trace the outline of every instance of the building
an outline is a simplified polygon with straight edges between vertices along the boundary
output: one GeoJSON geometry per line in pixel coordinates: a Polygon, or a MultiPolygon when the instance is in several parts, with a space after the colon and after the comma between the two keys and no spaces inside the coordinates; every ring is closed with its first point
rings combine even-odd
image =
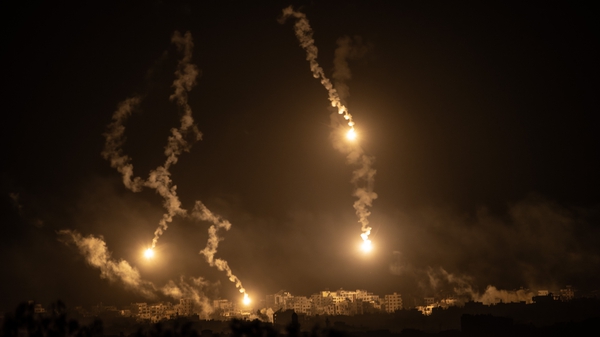
{"type": "Polygon", "coordinates": [[[389,295],[384,295],[383,306],[384,310],[389,313],[393,313],[394,312],[402,309],[402,299],[401,295],[394,292],[393,294],[389,295]]]}
{"type": "Polygon", "coordinates": [[[307,297],[301,296],[295,296],[297,297],[293,297],[292,304],[292,308],[294,312],[309,315],[311,314],[311,310],[312,306],[311,300],[307,297]]]}
{"type": "Polygon", "coordinates": [[[147,304],[147,303],[143,302],[145,303],[132,303],[130,307],[131,309],[132,315],[137,317],[141,319],[150,319],[151,317],[150,313],[150,309],[147,304]]]}
{"type": "Polygon", "coordinates": [[[567,285],[566,288],[562,289],[559,290],[560,298],[561,301],[569,301],[573,299],[574,297],[574,291],[571,285],[567,285]]]}
{"type": "Polygon", "coordinates": [[[193,310],[194,308],[192,299],[180,299],[180,301],[178,309],[179,310],[177,314],[181,316],[192,316],[194,312],[193,310]]]}

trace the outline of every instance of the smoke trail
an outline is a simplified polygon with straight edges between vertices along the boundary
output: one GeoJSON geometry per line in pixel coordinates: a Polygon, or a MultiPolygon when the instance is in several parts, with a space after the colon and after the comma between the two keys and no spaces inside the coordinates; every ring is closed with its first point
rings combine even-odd
{"type": "Polygon", "coordinates": [[[195,124],[192,115],[192,110],[188,103],[188,92],[196,85],[196,78],[199,74],[199,68],[191,62],[193,47],[194,46],[191,34],[188,30],[183,37],[177,30],[173,36],[171,42],[175,44],[178,50],[183,53],[183,58],[178,62],[178,67],[175,73],[176,77],[172,85],[176,91],[170,96],[170,100],[175,101],[183,111],[181,119],[181,125],[179,129],[173,128],[171,130],[172,135],[168,138],[168,144],[165,150],[165,155],[168,156],[164,166],[167,170],[171,165],[176,163],[180,154],[184,151],[189,151],[191,144],[186,141],[184,136],[191,132],[194,138],[191,140],[196,141],[201,139],[202,135],[195,124]]]}
{"type": "Polygon", "coordinates": [[[113,260],[102,237],[95,237],[92,235],[85,237],[75,231],[65,230],[61,230],[57,233],[64,238],[58,238],[65,243],[74,243],[90,265],[101,270],[101,278],[105,278],[111,281],[115,281],[119,280],[124,284],[126,288],[133,290],[149,298],[155,298],[155,286],[150,282],[142,280],[139,271],[124,260],[117,261],[113,260]]]}
{"type": "Polygon", "coordinates": [[[135,192],[141,191],[143,183],[142,179],[138,177],[133,178],[133,165],[130,163],[131,159],[129,156],[122,154],[122,147],[125,141],[124,133],[125,129],[124,123],[141,101],[141,97],[137,96],[127,99],[119,104],[117,110],[113,113],[112,122],[107,126],[107,131],[104,135],[106,139],[105,146],[101,154],[105,160],[109,160],[112,167],[122,174],[123,184],[129,189],[135,192]]]}
{"type": "Polygon", "coordinates": [[[337,108],[337,112],[344,117],[350,129],[345,132],[345,128],[335,116],[331,116],[331,123],[333,130],[330,137],[335,148],[346,155],[348,163],[360,166],[353,173],[351,181],[356,187],[352,195],[359,199],[354,202],[353,206],[361,224],[361,237],[366,245],[370,245],[369,235],[372,229],[369,225],[370,208],[377,195],[374,191],[374,177],[376,170],[372,168],[374,157],[366,155],[357,142],[345,142],[341,140],[344,133],[354,134],[354,120],[343,103],[347,98],[349,91],[345,81],[352,77],[346,59],[350,56],[357,57],[364,53],[364,49],[352,46],[351,40],[346,37],[339,40],[334,63],[334,77],[336,81],[335,88],[326,76],[317,61],[318,50],[314,43],[313,32],[304,13],[294,11],[291,5],[283,10],[283,14],[278,21],[282,24],[290,17],[294,17],[296,21],[294,27],[295,33],[300,43],[301,47],[305,49],[307,54],[306,58],[309,62],[313,76],[318,79],[328,92],[330,101],[333,107],[337,108]]]}
{"type": "Polygon", "coordinates": [[[142,279],[138,270],[130,265],[127,261],[123,260],[117,261],[111,258],[111,254],[108,250],[106,243],[102,237],[97,237],[90,235],[85,237],[75,231],[67,230],[59,230],[59,240],[67,244],[73,243],[91,266],[99,269],[102,277],[114,282],[119,281],[123,283],[126,288],[134,291],[150,299],[157,299],[157,291],[176,300],[184,298],[188,299],[192,299],[201,317],[206,318],[214,311],[211,305],[211,301],[204,293],[203,289],[207,288],[210,284],[200,277],[196,278],[192,277],[189,278],[191,282],[187,283],[182,275],[177,283],[170,279],[163,287],[158,289],[153,283],[142,279]]]}
{"type": "Polygon", "coordinates": [[[205,256],[207,262],[212,266],[226,273],[230,281],[234,283],[241,293],[246,294],[245,288],[243,287],[240,279],[232,273],[231,269],[226,261],[221,259],[215,259],[214,256],[216,254],[218,245],[221,240],[217,234],[219,229],[223,229],[227,232],[231,227],[231,222],[224,220],[219,216],[215,215],[200,201],[196,201],[195,207],[192,211],[191,216],[199,220],[206,221],[213,223],[208,230],[209,235],[207,245],[200,253],[205,256]]]}
{"type": "MultiPolygon", "coordinates": [[[[121,147],[124,143],[124,122],[142,99],[138,97],[131,98],[121,103],[113,115],[113,122],[109,125],[106,134],[106,144],[102,154],[104,158],[111,161],[111,166],[115,168],[122,174],[125,186],[135,192],[141,191],[142,187],[148,187],[153,189],[164,198],[163,206],[167,211],[159,222],[159,226],[155,230],[151,248],[155,247],[159,238],[164,232],[175,216],[188,217],[187,211],[181,207],[181,203],[176,192],[177,186],[172,183],[169,168],[178,161],[179,156],[184,152],[189,152],[193,142],[201,140],[202,135],[194,121],[191,108],[188,103],[188,93],[195,85],[199,70],[197,66],[191,63],[193,47],[192,33],[187,32],[183,35],[177,31],[173,35],[171,41],[182,55],[175,72],[175,79],[172,85],[174,93],[168,98],[176,103],[182,112],[179,128],[172,128],[164,153],[167,158],[164,164],[151,171],[147,180],[143,180],[139,177],[133,178],[133,168],[130,157],[123,155],[121,147]]],[[[217,230],[221,228],[228,230],[232,226],[229,222],[214,215],[198,200],[190,216],[196,219],[214,223],[208,230],[209,236],[206,248],[201,251],[211,266],[216,266],[220,271],[225,271],[228,277],[242,293],[246,294],[241,282],[232,272],[226,261],[214,258],[220,239],[217,235],[217,230]]],[[[177,293],[174,285],[169,285],[164,292],[177,293]]],[[[201,306],[208,305],[197,302],[201,306]]]]}
{"type": "Polygon", "coordinates": [[[532,299],[535,294],[532,291],[523,289],[515,290],[500,290],[493,286],[488,285],[484,293],[477,296],[476,301],[487,305],[499,303],[524,302],[529,303],[533,303],[532,299]]]}
{"type": "Polygon", "coordinates": [[[182,35],[177,30],[173,35],[171,41],[182,55],[175,72],[176,78],[173,83],[174,93],[170,96],[170,100],[175,101],[182,111],[181,124],[179,128],[171,128],[171,134],[168,139],[164,152],[167,158],[164,164],[151,171],[147,180],[137,177],[133,178],[133,167],[130,156],[122,154],[122,147],[125,141],[124,133],[125,129],[124,123],[141,101],[141,96],[130,98],[121,103],[113,115],[113,122],[109,125],[105,134],[106,141],[102,156],[111,162],[111,166],[117,169],[123,176],[124,185],[132,191],[137,192],[141,191],[144,186],[154,189],[164,200],[163,205],[167,211],[159,222],[152,241],[152,249],[156,246],[158,239],[168,227],[174,216],[179,215],[185,215],[186,211],[181,208],[181,204],[176,193],[176,186],[172,185],[169,169],[171,165],[176,164],[180,155],[184,152],[189,152],[193,142],[200,140],[202,135],[195,124],[192,115],[192,111],[188,103],[188,93],[195,85],[199,70],[191,61],[193,48],[193,40],[189,31],[182,35]],[[191,142],[185,139],[191,137],[191,142]]]}
{"type": "Polygon", "coordinates": [[[352,117],[348,112],[346,107],[341,102],[338,92],[334,88],[331,82],[325,75],[323,70],[319,65],[317,61],[318,50],[314,43],[312,27],[311,29],[309,22],[304,13],[294,11],[291,5],[283,10],[283,15],[277,20],[282,25],[289,17],[293,16],[296,20],[294,27],[295,33],[300,43],[301,47],[305,49],[307,54],[306,58],[309,62],[312,73],[315,78],[320,79],[321,84],[325,87],[328,92],[331,104],[338,109],[338,113],[343,115],[348,122],[348,126],[353,130],[354,123],[352,117]]]}

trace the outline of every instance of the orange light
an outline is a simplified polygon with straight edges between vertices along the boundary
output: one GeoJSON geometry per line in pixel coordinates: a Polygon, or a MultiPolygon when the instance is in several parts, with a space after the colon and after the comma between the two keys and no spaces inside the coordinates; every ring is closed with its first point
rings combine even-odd
{"type": "Polygon", "coordinates": [[[361,249],[364,251],[362,252],[368,253],[373,249],[372,244],[370,240],[364,240],[361,246],[361,249]]]}
{"type": "Polygon", "coordinates": [[[154,252],[152,248],[148,248],[144,253],[144,256],[148,259],[150,259],[154,257],[154,252]]]}
{"type": "Polygon", "coordinates": [[[249,298],[248,294],[245,293],[244,295],[243,304],[245,305],[249,305],[251,303],[251,299],[249,298]]]}
{"type": "Polygon", "coordinates": [[[356,139],[356,135],[357,136],[355,131],[352,127],[347,133],[346,135],[347,139],[352,140],[356,139]]]}

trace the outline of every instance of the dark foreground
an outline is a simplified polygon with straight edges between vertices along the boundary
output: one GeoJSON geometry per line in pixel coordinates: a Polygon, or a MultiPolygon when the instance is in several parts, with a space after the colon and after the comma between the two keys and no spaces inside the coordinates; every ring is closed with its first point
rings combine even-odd
{"type": "Polygon", "coordinates": [[[259,321],[232,320],[227,322],[219,321],[204,321],[189,319],[179,319],[153,324],[131,320],[110,321],[110,324],[105,324],[101,318],[83,319],[69,318],[66,306],[60,301],[51,306],[50,310],[43,314],[36,313],[33,304],[24,303],[18,306],[14,312],[6,314],[1,320],[1,337],[46,337],[71,336],[75,337],[100,336],[203,337],[358,337],[399,337],[422,336],[509,336],[513,337],[526,336],[600,336],[600,317],[593,309],[588,318],[564,321],[542,326],[536,325],[531,322],[516,322],[509,317],[486,314],[461,314],[460,319],[460,328],[443,330],[433,326],[428,329],[405,328],[398,332],[392,332],[387,329],[375,330],[365,326],[353,326],[341,321],[332,321],[337,317],[328,317],[322,322],[310,325],[300,322],[296,314],[291,313],[289,322],[284,325],[276,325],[259,321]]]}

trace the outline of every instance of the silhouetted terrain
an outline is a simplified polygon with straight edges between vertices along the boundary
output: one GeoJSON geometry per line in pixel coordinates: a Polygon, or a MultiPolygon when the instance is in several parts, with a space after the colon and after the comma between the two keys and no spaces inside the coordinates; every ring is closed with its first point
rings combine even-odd
{"type": "Polygon", "coordinates": [[[207,321],[189,318],[180,318],[153,324],[131,318],[100,316],[92,318],[79,317],[74,313],[70,313],[62,301],[55,302],[46,312],[37,312],[33,303],[22,303],[14,311],[2,317],[1,328],[2,337],[17,336],[21,337],[88,336],[133,336],[174,337],[179,336],[204,337],[339,337],[450,336],[596,336],[600,331],[600,299],[580,299],[567,302],[551,302],[526,305],[522,303],[502,304],[487,306],[469,302],[463,307],[453,307],[443,310],[434,310],[430,316],[425,316],[414,310],[404,310],[391,314],[377,314],[350,316],[311,317],[298,315],[292,311],[280,312],[275,324],[255,320],[207,321]]]}

